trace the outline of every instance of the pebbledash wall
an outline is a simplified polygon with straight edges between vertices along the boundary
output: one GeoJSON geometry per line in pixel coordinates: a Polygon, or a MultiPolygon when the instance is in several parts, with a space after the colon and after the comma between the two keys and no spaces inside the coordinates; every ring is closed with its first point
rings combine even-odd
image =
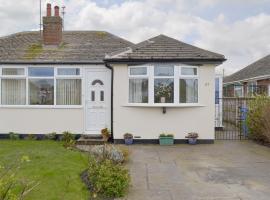
{"type": "Polygon", "coordinates": [[[113,64],[114,72],[114,77],[113,114],[114,139],[116,143],[122,143],[123,133],[132,133],[139,141],[146,142],[152,140],[157,140],[160,133],[169,133],[174,134],[176,140],[180,142],[184,141],[186,134],[190,132],[195,132],[199,133],[199,138],[201,142],[210,143],[214,142],[215,110],[214,96],[215,80],[215,67],[212,65],[206,65],[198,67],[199,77],[198,83],[199,95],[199,103],[195,106],[182,106],[167,107],[164,115],[162,111],[162,107],[146,106],[133,106],[128,103],[128,92],[129,82],[127,74],[128,74],[128,65],[113,64]]]}

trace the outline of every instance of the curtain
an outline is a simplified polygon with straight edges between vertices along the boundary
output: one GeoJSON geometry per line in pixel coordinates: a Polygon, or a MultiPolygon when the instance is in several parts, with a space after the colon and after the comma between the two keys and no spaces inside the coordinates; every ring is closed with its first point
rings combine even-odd
{"type": "Polygon", "coordinates": [[[180,79],[180,103],[197,103],[198,101],[198,79],[180,79]]]}
{"type": "Polygon", "coordinates": [[[2,95],[2,105],[25,105],[26,103],[26,80],[22,79],[2,79],[2,87],[1,91],[2,95]]]}
{"type": "Polygon", "coordinates": [[[148,79],[130,79],[129,82],[129,102],[132,103],[148,103],[148,79]]]}
{"type": "Polygon", "coordinates": [[[56,92],[57,100],[57,105],[81,105],[81,80],[79,79],[58,79],[57,82],[57,88],[56,92]]]}

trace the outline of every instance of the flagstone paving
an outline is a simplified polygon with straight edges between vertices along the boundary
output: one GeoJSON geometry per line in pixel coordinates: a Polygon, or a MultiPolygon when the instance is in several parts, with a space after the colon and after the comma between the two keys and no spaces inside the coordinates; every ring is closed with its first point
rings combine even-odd
{"type": "Polygon", "coordinates": [[[255,200],[270,200],[270,148],[259,145],[249,141],[216,141],[215,144],[189,146],[191,145],[158,146],[160,145],[133,145],[129,147],[131,152],[129,166],[132,179],[132,186],[127,197],[123,200],[255,200]]]}

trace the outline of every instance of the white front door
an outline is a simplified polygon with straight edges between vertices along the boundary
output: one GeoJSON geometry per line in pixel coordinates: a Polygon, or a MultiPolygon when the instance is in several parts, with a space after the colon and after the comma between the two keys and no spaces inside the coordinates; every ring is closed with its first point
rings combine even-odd
{"type": "Polygon", "coordinates": [[[111,107],[111,78],[110,74],[111,74],[110,70],[105,68],[99,67],[101,68],[86,69],[85,78],[86,89],[85,96],[86,100],[85,109],[86,109],[85,114],[85,132],[89,134],[100,134],[101,129],[106,128],[110,128],[110,121],[111,115],[110,117],[111,110],[110,105],[111,107]]]}

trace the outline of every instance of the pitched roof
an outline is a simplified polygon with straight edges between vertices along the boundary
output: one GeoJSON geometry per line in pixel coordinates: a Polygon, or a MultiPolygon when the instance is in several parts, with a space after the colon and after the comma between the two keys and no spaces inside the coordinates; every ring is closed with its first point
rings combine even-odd
{"type": "Polygon", "coordinates": [[[270,55],[267,56],[251,64],[235,73],[231,75],[224,78],[224,83],[227,83],[241,81],[257,77],[261,76],[265,76],[270,75],[270,55]]]}
{"type": "Polygon", "coordinates": [[[0,38],[0,63],[5,63],[16,62],[20,63],[35,62],[61,62],[65,63],[78,62],[103,62],[105,55],[114,51],[133,45],[132,43],[107,32],[101,31],[65,31],[63,34],[63,41],[61,45],[57,47],[42,46],[39,32],[26,32],[18,33],[4,37],[0,38]]]}
{"type": "Polygon", "coordinates": [[[177,40],[164,35],[160,35],[142,42],[125,49],[114,52],[106,56],[105,60],[110,61],[143,60],[206,60],[221,61],[225,61],[225,57],[223,55],[215,53],[193,46],[177,40]]]}

